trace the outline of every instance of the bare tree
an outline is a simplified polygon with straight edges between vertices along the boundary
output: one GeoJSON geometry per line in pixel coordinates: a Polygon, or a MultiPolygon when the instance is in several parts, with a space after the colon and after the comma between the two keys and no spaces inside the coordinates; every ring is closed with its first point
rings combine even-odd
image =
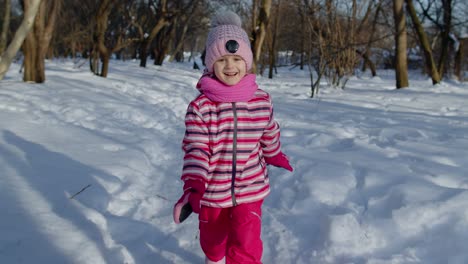
{"type": "Polygon", "coordinates": [[[304,51],[308,68],[310,80],[311,80],[311,98],[318,94],[321,80],[326,71],[327,63],[325,47],[326,47],[324,39],[325,39],[324,27],[321,26],[319,15],[321,11],[320,5],[313,0],[310,2],[307,0],[303,0],[303,8],[299,8],[300,11],[303,10],[306,21],[307,28],[310,32],[307,39],[305,39],[303,45],[307,40],[308,46],[304,51]],[[316,77],[315,79],[314,73],[316,73],[316,77]]]}
{"type": "MultiPolygon", "coordinates": [[[[301,41],[300,50],[300,69],[302,70],[304,67],[304,60],[305,60],[304,56],[306,52],[306,37],[307,39],[306,23],[307,19],[306,18],[306,12],[305,8],[301,8],[301,6],[302,5],[298,4],[298,13],[300,17],[300,24],[302,29],[304,29],[300,32],[302,33],[300,37],[301,41]]],[[[301,0],[297,0],[299,1],[301,0]]]]}
{"type": "Polygon", "coordinates": [[[92,54],[90,57],[90,62],[91,70],[97,75],[103,77],[107,77],[109,67],[109,63],[111,55],[132,44],[135,40],[127,37],[126,32],[131,24],[131,22],[121,18],[124,15],[128,19],[127,13],[128,9],[125,2],[114,0],[102,0],[95,16],[96,25],[93,37],[93,45],[92,54]],[[117,11],[113,15],[114,20],[109,19],[111,11],[115,9],[117,11]],[[108,33],[108,26],[111,24],[111,31],[108,33]],[[102,64],[100,69],[98,68],[99,60],[102,64]]]}
{"type": "Polygon", "coordinates": [[[7,42],[7,38],[9,29],[10,22],[11,4],[11,0],[5,0],[4,12],[3,19],[2,30],[0,34],[0,54],[1,54],[5,51],[7,42]]]}
{"type": "Polygon", "coordinates": [[[443,74],[445,70],[445,64],[448,58],[449,48],[450,36],[452,24],[452,0],[442,0],[443,16],[443,24],[441,37],[442,41],[441,46],[441,53],[439,59],[438,66],[438,70],[439,74],[443,74]]]}
{"type": "Polygon", "coordinates": [[[21,24],[17,30],[11,42],[5,52],[1,54],[0,61],[0,80],[2,80],[8,69],[14,57],[20,48],[24,40],[28,34],[32,27],[41,2],[40,0],[25,0],[24,3],[28,8],[24,10],[24,16],[21,24]]]}
{"type": "Polygon", "coordinates": [[[378,22],[377,22],[382,11],[382,4],[383,0],[378,0],[377,2],[373,1],[369,2],[367,10],[356,31],[357,31],[356,35],[360,35],[365,36],[364,31],[367,31],[368,35],[367,42],[363,50],[359,48],[356,49],[356,52],[362,57],[364,62],[362,66],[363,72],[368,66],[371,70],[371,74],[374,78],[377,74],[376,67],[374,63],[371,59],[371,49],[374,43],[374,37],[376,33],[377,29],[378,22]],[[374,12],[373,20],[369,23],[370,17],[372,14],[374,12]]]}
{"type": "Polygon", "coordinates": [[[133,26],[137,27],[139,34],[139,39],[137,43],[139,47],[140,67],[146,67],[148,57],[151,45],[154,40],[158,34],[163,28],[169,24],[169,19],[167,9],[167,0],[161,0],[159,1],[149,1],[145,4],[144,2],[141,6],[137,11],[138,17],[132,21],[133,26]]]}
{"type": "Polygon", "coordinates": [[[169,59],[170,62],[177,57],[178,62],[183,59],[183,53],[181,50],[184,44],[188,28],[196,13],[196,11],[201,3],[201,0],[189,0],[187,1],[177,1],[168,6],[168,12],[170,15],[168,19],[168,25],[162,29],[156,37],[153,49],[155,60],[155,65],[161,65],[166,57],[166,55],[172,53],[169,59]]]}
{"type": "Polygon", "coordinates": [[[93,45],[92,55],[90,58],[90,63],[91,69],[97,76],[107,77],[108,71],[108,66],[110,58],[111,52],[106,46],[106,42],[105,37],[108,25],[109,15],[112,9],[114,2],[113,0],[102,0],[100,4],[97,12],[95,17],[96,21],[95,30],[93,37],[94,42],[93,45]],[[101,70],[99,72],[99,59],[101,60],[102,64],[101,70]]]}
{"type": "Polygon", "coordinates": [[[327,48],[327,55],[328,65],[325,72],[331,86],[335,87],[344,88],[351,75],[353,75],[358,62],[355,50],[357,34],[356,30],[358,5],[356,0],[346,2],[352,6],[348,9],[352,12],[343,18],[340,15],[338,6],[340,1],[327,0],[325,9],[327,15],[326,26],[327,48]]]}
{"type": "Polygon", "coordinates": [[[460,81],[464,81],[464,76],[462,68],[463,68],[463,60],[465,57],[464,51],[465,49],[466,43],[468,40],[468,38],[461,38],[460,40],[459,38],[459,43],[457,51],[456,50],[454,69],[454,73],[458,80],[460,81]]]}
{"type": "MultiPolygon", "coordinates": [[[[428,39],[431,41],[431,47],[434,59],[437,61],[437,70],[441,79],[454,68],[455,70],[457,46],[459,42],[458,39],[463,39],[463,28],[467,29],[468,21],[465,10],[467,6],[466,1],[448,0],[415,0],[419,3],[420,17],[425,20],[426,24],[433,23],[427,27],[430,31],[432,39],[428,39]],[[453,64],[453,68],[449,66],[453,64]]],[[[459,62],[463,63],[463,60],[459,62]]]]}
{"type": "Polygon", "coordinates": [[[404,7],[404,0],[393,0],[393,5],[395,28],[395,44],[396,48],[395,61],[396,85],[397,89],[408,87],[409,84],[408,79],[407,53],[407,40],[406,25],[404,7]]]}
{"type": "Polygon", "coordinates": [[[154,41],[153,48],[154,61],[154,65],[162,65],[164,61],[166,55],[169,51],[174,42],[176,34],[177,25],[178,23],[179,17],[176,16],[171,19],[171,22],[167,26],[163,27],[156,37],[154,41]]]}
{"type": "Polygon", "coordinates": [[[184,46],[184,44],[189,26],[193,21],[201,2],[200,0],[192,0],[182,9],[178,13],[177,11],[177,16],[180,17],[180,22],[177,26],[176,36],[177,36],[176,44],[174,50],[173,50],[169,60],[171,62],[178,57],[178,61],[180,61],[180,55],[184,46]]]}
{"type": "Polygon", "coordinates": [[[252,17],[252,39],[251,44],[253,51],[253,60],[252,69],[255,73],[257,70],[257,65],[259,61],[262,52],[262,48],[265,38],[270,18],[271,5],[272,1],[270,0],[261,0],[261,3],[259,3],[259,0],[253,0],[252,17]]]}
{"type": "Polygon", "coordinates": [[[420,45],[425,57],[426,67],[429,71],[432,79],[432,83],[435,84],[439,83],[441,80],[437,66],[433,57],[432,51],[429,40],[425,32],[421,22],[418,17],[412,0],[406,0],[409,15],[410,15],[413,25],[417,33],[419,39],[420,45]]]}
{"type": "MultiPolygon", "coordinates": [[[[41,83],[45,81],[45,58],[54,30],[58,13],[60,8],[61,2],[60,0],[42,0],[32,29],[26,38],[23,44],[24,62],[24,67],[23,80],[26,82],[32,82],[41,83]]],[[[29,7],[26,2],[24,6],[25,10],[29,7]]]]}
{"type": "MultiPolygon", "coordinates": [[[[94,14],[96,14],[98,7],[95,0],[68,0],[66,1],[62,1],[62,7],[60,10],[57,21],[60,21],[60,26],[55,28],[54,37],[51,42],[49,51],[52,51],[56,56],[60,56],[76,58],[88,58],[89,54],[88,52],[92,42],[93,31],[95,27],[95,22],[92,18],[94,14]]],[[[80,65],[84,65],[83,61],[80,65]]],[[[50,56],[50,53],[46,55],[50,56]]]]}
{"type": "Polygon", "coordinates": [[[308,12],[309,26],[310,30],[314,36],[310,43],[309,56],[312,56],[311,60],[317,73],[318,78],[326,77],[330,86],[335,87],[344,88],[350,76],[353,74],[359,60],[356,53],[356,44],[357,35],[356,31],[357,25],[357,13],[358,5],[357,1],[345,2],[330,0],[325,0],[325,7],[314,1],[311,2],[305,1],[308,12]],[[339,6],[346,3],[351,5],[349,9],[351,13],[345,16],[342,15],[339,6]]]}
{"type": "Polygon", "coordinates": [[[269,71],[268,78],[272,79],[273,77],[273,70],[275,69],[276,65],[277,42],[278,31],[279,27],[280,13],[281,0],[277,0],[277,2],[275,5],[275,22],[273,26],[269,32],[270,39],[269,50],[269,71]]]}

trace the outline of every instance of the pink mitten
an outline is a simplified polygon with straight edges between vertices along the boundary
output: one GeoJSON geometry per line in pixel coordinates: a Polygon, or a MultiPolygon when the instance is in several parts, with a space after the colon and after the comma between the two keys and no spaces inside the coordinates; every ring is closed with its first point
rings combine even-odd
{"type": "Polygon", "coordinates": [[[293,169],[290,164],[288,158],[284,153],[280,152],[280,153],[272,157],[264,157],[266,163],[277,167],[280,167],[292,172],[293,170],[293,169]]]}
{"type": "Polygon", "coordinates": [[[200,181],[192,180],[187,180],[184,185],[184,193],[174,206],[173,212],[173,216],[174,222],[178,224],[183,222],[192,212],[199,213],[200,209],[200,201],[203,196],[205,189],[204,183],[200,181]]]}

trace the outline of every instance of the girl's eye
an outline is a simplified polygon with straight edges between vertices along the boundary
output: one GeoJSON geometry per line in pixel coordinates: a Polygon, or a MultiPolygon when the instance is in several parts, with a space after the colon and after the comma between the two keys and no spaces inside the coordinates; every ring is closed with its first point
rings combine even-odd
{"type": "Polygon", "coordinates": [[[236,61],[240,61],[243,60],[239,57],[235,57],[234,60],[236,61]]]}

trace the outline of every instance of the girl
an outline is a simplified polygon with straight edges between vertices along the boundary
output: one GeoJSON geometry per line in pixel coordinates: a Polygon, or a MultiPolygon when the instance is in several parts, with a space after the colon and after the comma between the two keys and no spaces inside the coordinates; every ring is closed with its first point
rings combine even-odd
{"type": "Polygon", "coordinates": [[[182,146],[185,153],[183,170],[181,178],[184,182],[183,194],[174,207],[174,222],[181,223],[192,211],[199,214],[200,244],[206,256],[206,263],[261,263],[263,248],[261,238],[261,208],[263,200],[270,192],[266,163],[293,171],[287,158],[280,150],[280,131],[278,123],[274,120],[272,102],[269,94],[258,88],[255,80],[256,76],[250,73],[253,58],[248,36],[241,26],[241,19],[234,13],[228,12],[215,16],[206,43],[205,72],[197,85],[200,95],[189,104],[185,120],[186,130],[182,146]]]}

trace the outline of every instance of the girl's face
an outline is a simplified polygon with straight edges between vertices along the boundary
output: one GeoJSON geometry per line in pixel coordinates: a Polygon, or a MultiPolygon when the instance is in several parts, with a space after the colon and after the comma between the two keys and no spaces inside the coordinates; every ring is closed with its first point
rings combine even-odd
{"type": "Polygon", "coordinates": [[[231,86],[237,84],[245,76],[246,72],[246,64],[242,57],[235,55],[226,55],[216,60],[213,66],[214,72],[217,78],[224,83],[231,86]]]}

